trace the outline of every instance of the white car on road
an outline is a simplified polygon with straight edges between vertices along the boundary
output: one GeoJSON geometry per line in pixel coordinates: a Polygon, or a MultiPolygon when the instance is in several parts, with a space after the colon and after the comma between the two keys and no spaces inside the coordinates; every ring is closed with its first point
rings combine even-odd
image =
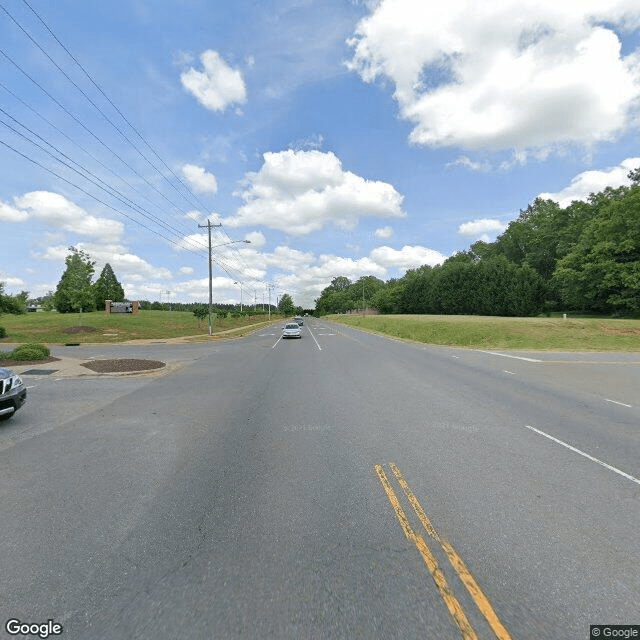
{"type": "Polygon", "coordinates": [[[299,325],[295,322],[289,322],[284,326],[283,331],[282,338],[301,338],[301,330],[299,325]]]}

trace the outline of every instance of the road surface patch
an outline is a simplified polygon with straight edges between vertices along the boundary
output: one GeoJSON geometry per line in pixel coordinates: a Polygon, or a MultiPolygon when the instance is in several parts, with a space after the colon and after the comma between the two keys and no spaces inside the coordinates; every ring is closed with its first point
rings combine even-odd
{"type": "MultiPolygon", "coordinates": [[[[498,640],[511,640],[511,637],[500,621],[489,601],[460,557],[450,543],[442,539],[431,523],[420,503],[403,477],[398,467],[393,463],[388,465],[428,536],[440,545],[451,565],[471,596],[478,609],[485,619],[498,640]]],[[[478,635],[471,625],[463,609],[448,583],[444,574],[438,566],[436,559],[422,536],[415,533],[385,472],[381,465],[375,465],[375,470],[394,511],[406,538],[414,542],[424,561],[449,612],[453,618],[464,640],[477,639],[478,635]]]]}
{"type": "Polygon", "coordinates": [[[545,437],[594,462],[635,483],[640,485],[640,479],[636,478],[633,476],[624,472],[619,469],[596,458],[587,453],[580,450],[565,442],[527,424],[526,428],[539,434],[545,437]]]}

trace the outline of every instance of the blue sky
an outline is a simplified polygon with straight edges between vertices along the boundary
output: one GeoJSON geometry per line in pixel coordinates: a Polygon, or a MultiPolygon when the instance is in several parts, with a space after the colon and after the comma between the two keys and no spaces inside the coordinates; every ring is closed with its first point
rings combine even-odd
{"type": "Polygon", "coordinates": [[[34,297],[56,289],[70,245],[83,249],[95,259],[97,273],[109,261],[130,299],[205,301],[209,298],[206,237],[198,224],[223,223],[213,233],[214,255],[214,301],[239,302],[241,285],[244,304],[267,300],[267,284],[272,285],[272,301],[289,292],[295,303],[308,308],[335,276],[374,275],[386,281],[422,264],[436,264],[481,238],[492,240],[540,194],[565,204],[608,186],[624,184],[629,170],[640,165],[639,139],[640,59],[640,8],[636,0],[505,0],[501,2],[406,0],[151,1],[3,0],[0,24],[0,278],[12,293],[27,289],[34,297]]]}

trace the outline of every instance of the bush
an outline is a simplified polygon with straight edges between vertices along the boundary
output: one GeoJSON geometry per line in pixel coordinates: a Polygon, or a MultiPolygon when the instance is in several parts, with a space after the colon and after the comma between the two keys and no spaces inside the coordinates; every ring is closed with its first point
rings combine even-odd
{"type": "Polygon", "coordinates": [[[6,327],[0,326],[0,339],[7,337],[6,327]]]}
{"type": "Polygon", "coordinates": [[[50,355],[50,349],[45,345],[32,343],[30,344],[24,344],[17,347],[11,354],[11,359],[20,361],[37,360],[43,359],[50,355]]]}

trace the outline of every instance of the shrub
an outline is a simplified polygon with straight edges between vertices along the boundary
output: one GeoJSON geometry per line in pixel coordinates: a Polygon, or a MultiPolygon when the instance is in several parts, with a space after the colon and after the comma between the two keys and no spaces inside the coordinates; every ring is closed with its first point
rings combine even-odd
{"type": "Polygon", "coordinates": [[[6,327],[0,326],[0,339],[7,337],[6,327]]]}
{"type": "Polygon", "coordinates": [[[50,355],[50,350],[45,344],[39,343],[27,343],[23,345],[20,346],[25,347],[27,347],[37,349],[41,351],[43,355],[43,357],[46,357],[50,355]]]}
{"type": "Polygon", "coordinates": [[[50,350],[46,345],[33,343],[29,344],[24,344],[17,347],[11,354],[11,359],[20,361],[35,360],[40,360],[45,358],[50,355],[50,350]]]}

